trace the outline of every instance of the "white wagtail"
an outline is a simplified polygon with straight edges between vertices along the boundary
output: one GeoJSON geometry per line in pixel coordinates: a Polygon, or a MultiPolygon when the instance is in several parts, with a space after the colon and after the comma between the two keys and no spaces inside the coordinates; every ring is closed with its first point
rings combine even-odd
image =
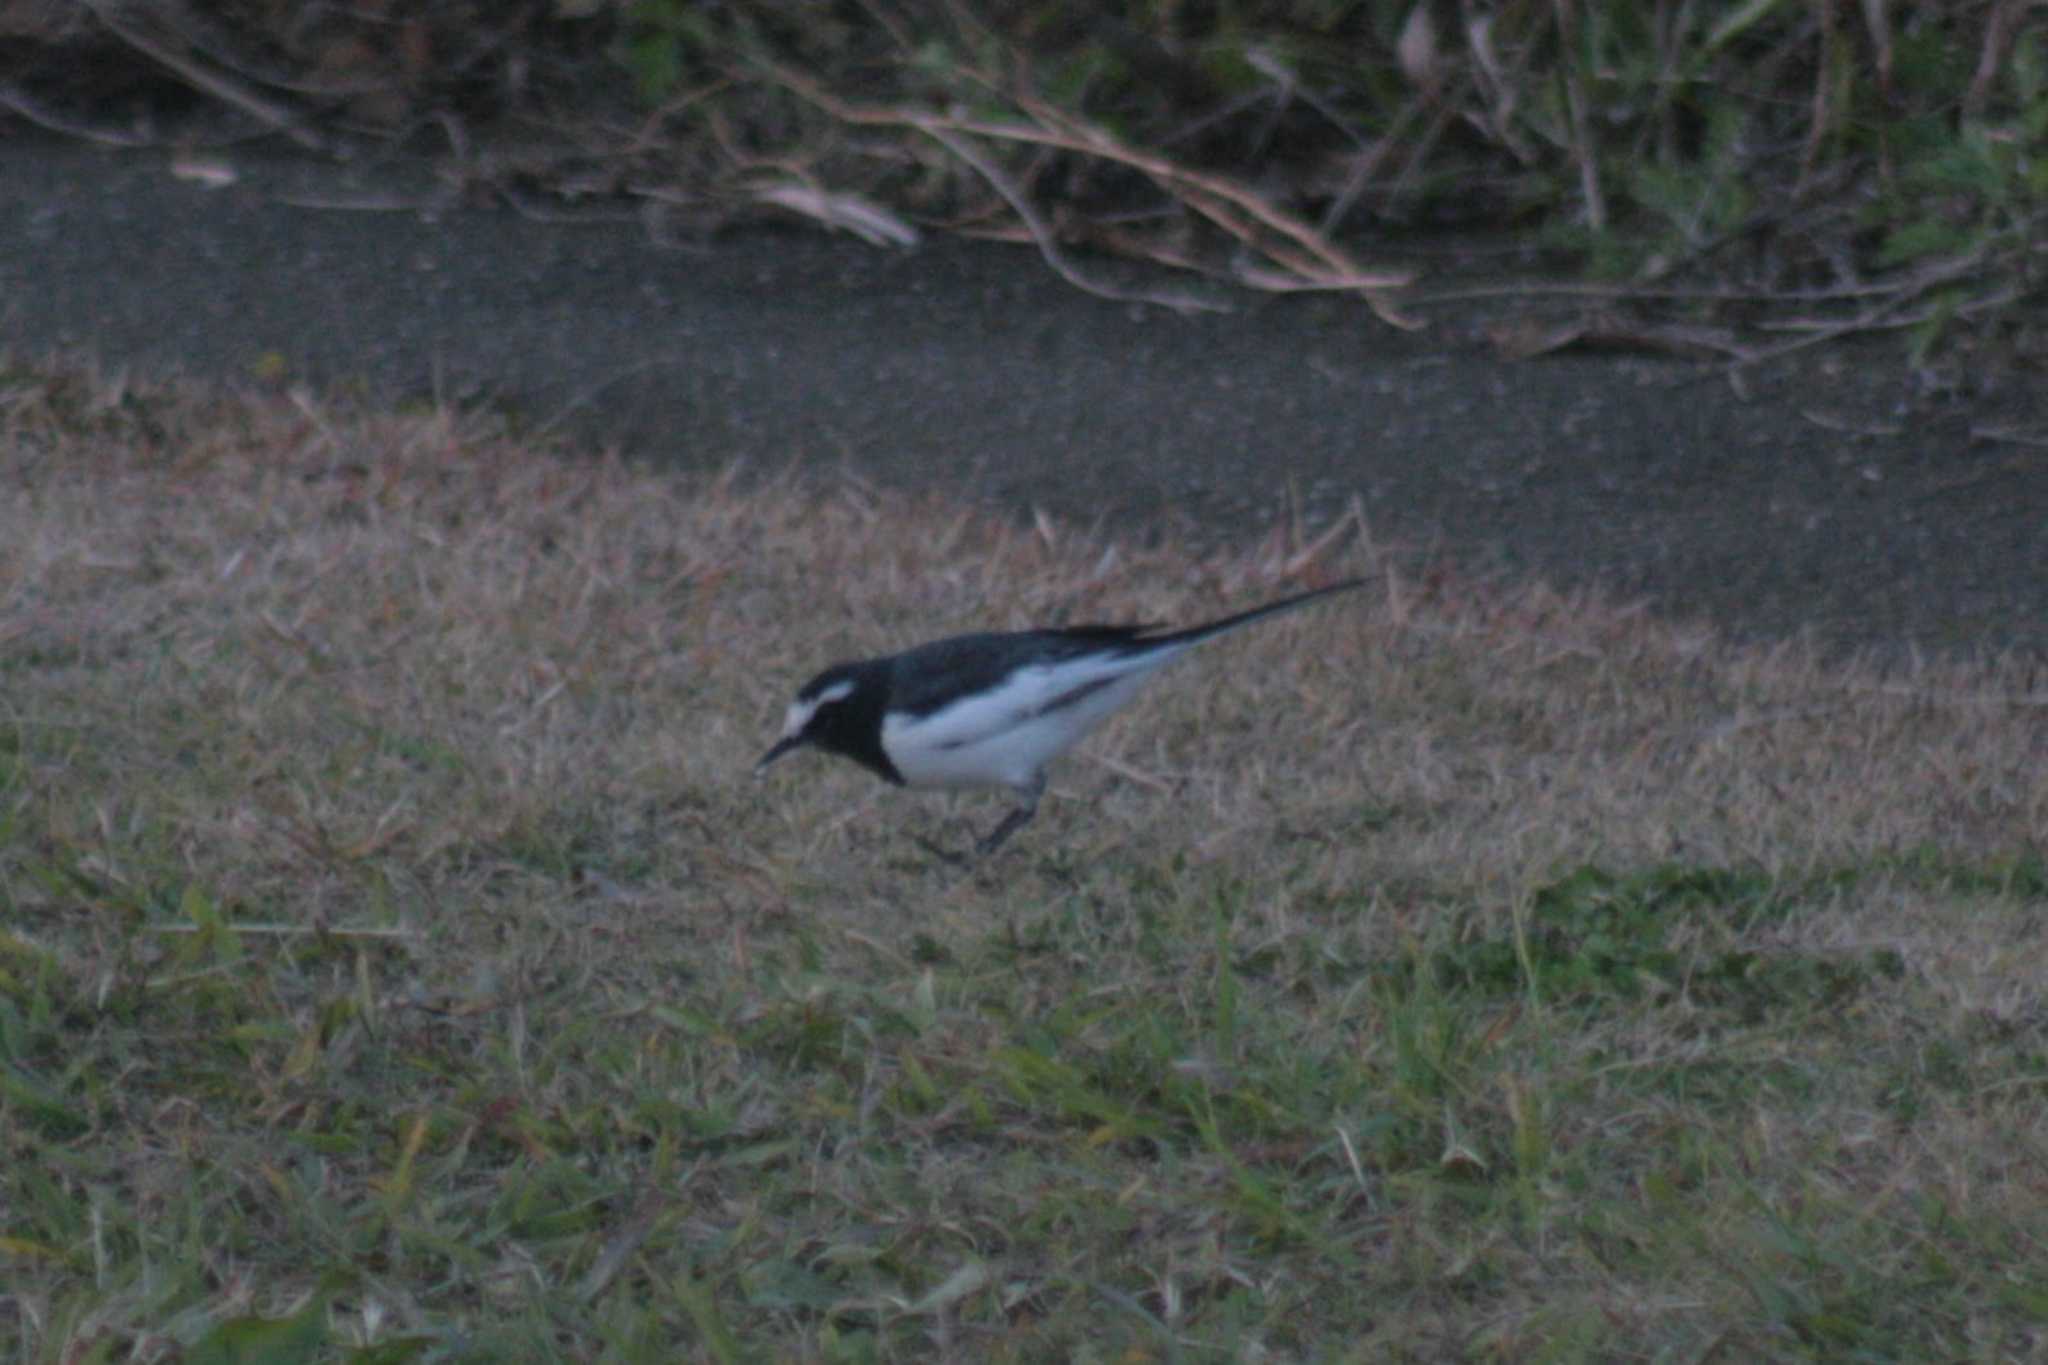
{"type": "Polygon", "coordinates": [[[1199,626],[1159,635],[1149,626],[1096,625],[963,635],[935,641],[887,657],[834,664],[805,684],[789,707],[783,734],[758,762],[756,772],[806,744],[852,759],[890,783],[913,788],[1001,786],[1014,790],[1021,802],[977,846],[977,855],[990,854],[1033,817],[1046,785],[1045,767],[1133,697],[1152,674],[1205,639],[1363,584],[1355,578],[1199,626]]]}

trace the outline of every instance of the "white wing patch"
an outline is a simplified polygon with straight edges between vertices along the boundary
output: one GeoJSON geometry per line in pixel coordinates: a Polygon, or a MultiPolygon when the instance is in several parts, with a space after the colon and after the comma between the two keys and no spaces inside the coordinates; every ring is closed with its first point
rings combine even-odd
{"type": "Polygon", "coordinates": [[[1021,668],[997,688],[920,717],[888,716],[882,731],[882,746],[908,785],[926,787],[997,785],[1028,788],[1044,768],[1135,696],[1152,673],[1183,651],[1176,649],[1145,655],[1093,655],[1052,665],[1021,668]]]}

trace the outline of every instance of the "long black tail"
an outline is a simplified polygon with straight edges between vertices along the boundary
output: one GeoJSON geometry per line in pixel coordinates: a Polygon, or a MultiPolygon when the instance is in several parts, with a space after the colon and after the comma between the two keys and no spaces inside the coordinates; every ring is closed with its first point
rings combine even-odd
{"type": "Polygon", "coordinates": [[[1160,635],[1142,637],[1138,643],[1148,646],[1191,644],[1271,616],[1297,609],[1325,597],[1363,586],[1368,580],[1364,578],[1355,578],[1286,598],[1215,621],[1160,635]]]}

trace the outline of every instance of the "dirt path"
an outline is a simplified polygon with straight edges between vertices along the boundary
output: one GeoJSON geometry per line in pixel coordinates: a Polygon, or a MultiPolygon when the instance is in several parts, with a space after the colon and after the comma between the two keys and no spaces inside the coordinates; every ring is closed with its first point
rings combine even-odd
{"type": "Polygon", "coordinates": [[[0,343],[19,355],[65,348],[120,365],[236,380],[282,361],[291,374],[386,396],[492,401],[648,458],[687,464],[837,462],[901,484],[947,486],[1002,507],[1148,526],[1164,515],[1232,536],[1267,526],[1295,489],[1312,513],[1330,515],[1360,495],[1378,537],[1481,568],[1539,575],[1566,586],[1597,582],[1673,616],[1706,616],[1747,637],[1812,631],[1831,643],[2048,653],[2048,384],[2039,374],[1983,380],[1970,395],[1923,393],[1892,342],[1819,352],[1750,377],[1742,392],[1711,369],[1626,356],[1506,362],[1441,330],[1404,337],[1344,300],[1257,300],[1237,315],[1188,318],[1092,299],[1060,284],[1020,249],[937,243],[906,254],[795,231],[663,248],[634,220],[567,225],[461,206],[433,214],[366,206],[438,193],[424,167],[362,169],[237,158],[238,182],[217,190],[172,177],[163,153],[105,154],[65,144],[0,142],[0,343]],[[323,196],[329,207],[293,207],[290,196],[323,196]]]}

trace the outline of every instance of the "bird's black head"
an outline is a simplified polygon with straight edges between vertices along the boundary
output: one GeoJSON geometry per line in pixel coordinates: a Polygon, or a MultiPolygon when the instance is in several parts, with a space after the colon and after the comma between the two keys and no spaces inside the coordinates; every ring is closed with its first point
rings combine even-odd
{"type": "Polygon", "coordinates": [[[890,782],[900,784],[903,780],[881,747],[881,730],[887,695],[887,674],[874,662],[835,664],[804,685],[788,708],[783,734],[755,765],[757,774],[785,754],[807,745],[854,760],[890,782]]]}

